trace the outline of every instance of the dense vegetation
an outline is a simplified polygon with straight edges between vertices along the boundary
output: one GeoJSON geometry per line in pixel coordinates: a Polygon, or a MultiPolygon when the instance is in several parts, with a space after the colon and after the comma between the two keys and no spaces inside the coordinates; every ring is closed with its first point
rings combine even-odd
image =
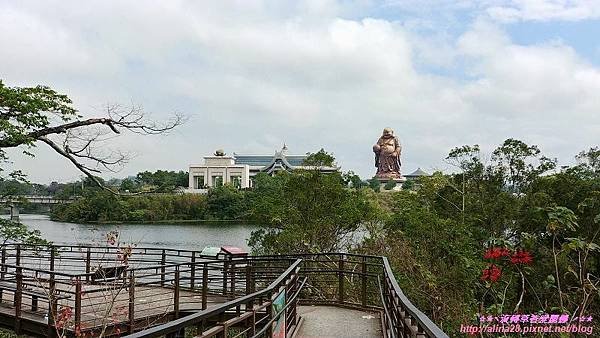
{"type": "MultiPolygon", "coordinates": [[[[188,174],[184,172],[172,172],[159,170],[155,172],[142,172],[137,174],[135,178],[129,178],[116,182],[102,182],[108,186],[117,186],[117,190],[125,194],[115,194],[99,187],[89,180],[80,183],[59,184],[55,192],[58,197],[81,196],[75,203],[55,207],[51,214],[53,219],[71,222],[147,222],[182,220],[230,220],[262,222],[270,209],[264,203],[270,199],[268,187],[279,183],[270,183],[274,181],[281,182],[291,175],[283,175],[273,178],[265,173],[257,176],[257,189],[249,190],[239,190],[230,185],[226,185],[210,189],[207,195],[179,194],[163,194],[159,192],[173,192],[180,188],[187,186],[188,174]]],[[[317,152],[308,154],[305,164],[315,166],[334,166],[334,157],[322,149],[317,152]]],[[[341,183],[346,184],[352,181],[360,183],[360,178],[351,172],[342,176],[338,174],[331,176],[335,181],[334,185],[343,191],[341,183]]]]}
{"type": "Polygon", "coordinates": [[[478,146],[465,146],[451,151],[447,161],[456,165],[459,171],[452,175],[435,174],[421,179],[416,190],[394,193],[389,204],[389,213],[380,232],[370,237],[359,249],[365,252],[385,252],[392,261],[402,288],[417,305],[450,332],[455,332],[460,324],[476,320],[476,314],[496,315],[509,313],[567,313],[574,317],[590,315],[596,318],[600,313],[600,237],[600,152],[596,147],[577,156],[579,165],[555,172],[555,161],[543,157],[537,147],[509,139],[494,151],[488,164],[483,164],[478,146]]]}
{"type": "Polygon", "coordinates": [[[555,313],[568,314],[573,318],[600,315],[600,152],[596,147],[577,155],[578,165],[557,170],[556,161],[543,156],[538,148],[510,138],[494,151],[489,162],[484,163],[478,146],[465,146],[451,150],[447,160],[458,168],[455,174],[445,175],[438,172],[423,178],[409,189],[398,192],[374,193],[381,188],[373,183],[372,188],[350,188],[343,175],[324,175],[314,172],[301,172],[273,177],[262,177],[254,191],[251,210],[267,226],[254,234],[251,243],[256,251],[265,253],[314,252],[345,249],[371,254],[384,254],[390,258],[401,286],[410,298],[448,332],[457,332],[460,323],[477,322],[479,315],[555,313]],[[362,242],[354,241],[348,236],[358,231],[367,234],[362,242]]]}

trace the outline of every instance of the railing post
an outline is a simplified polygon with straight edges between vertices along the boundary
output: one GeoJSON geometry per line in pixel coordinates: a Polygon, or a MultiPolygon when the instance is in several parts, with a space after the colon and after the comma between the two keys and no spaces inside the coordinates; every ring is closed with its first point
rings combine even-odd
{"type": "Polygon", "coordinates": [[[207,263],[203,263],[202,287],[202,308],[203,310],[207,308],[207,304],[208,284],[208,267],[207,263]]]}
{"type": "MultiPolygon", "coordinates": [[[[275,295],[271,292],[268,293],[268,298],[270,302],[270,304],[265,308],[266,312],[267,322],[273,319],[273,310],[272,312],[273,306],[274,298],[278,294],[275,294],[275,295]]],[[[273,325],[268,325],[266,332],[266,337],[272,337],[272,331],[273,325]]]]}
{"type": "Polygon", "coordinates": [[[392,325],[391,330],[395,330],[395,332],[399,332],[404,331],[407,335],[410,331],[409,327],[410,325],[410,321],[408,325],[406,323],[403,319],[403,314],[398,311],[398,295],[394,292],[392,292],[393,289],[391,281],[391,278],[394,278],[394,276],[386,276],[386,286],[388,293],[388,300],[389,302],[388,307],[390,310],[392,317],[392,325]]]}
{"type": "Polygon", "coordinates": [[[174,280],[175,278],[174,285],[174,312],[175,318],[179,318],[179,306],[180,286],[180,280],[179,282],[180,275],[179,266],[176,266],[175,269],[174,280]]]}
{"type": "Polygon", "coordinates": [[[194,289],[195,283],[195,279],[196,263],[195,265],[196,259],[196,251],[192,251],[191,263],[190,272],[190,288],[193,292],[194,289]]]}
{"type": "Polygon", "coordinates": [[[75,280],[75,306],[74,313],[75,311],[74,323],[76,328],[80,327],[81,321],[81,315],[82,293],[82,288],[81,279],[78,275],[75,280]]]}
{"type": "Polygon", "coordinates": [[[250,337],[254,336],[256,333],[256,312],[252,307],[252,315],[249,319],[250,322],[249,327],[249,332],[248,332],[250,337]]]}
{"type": "Polygon", "coordinates": [[[164,286],[165,282],[165,277],[166,269],[165,271],[166,258],[166,254],[165,249],[162,250],[161,263],[161,286],[165,287],[164,286]]]}
{"type": "MultiPolygon", "coordinates": [[[[289,309],[285,314],[286,316],[286,327],[289,322],[291,327],[297,325],[297,307],[298,297],[292,300],[292,304],[289,309]]],[[[296,270],[290,281],[289,290],[286,290],[286,298],[291,298],[296,292],[298,288],[298,283],[299,279],[298,274],[298,270],[296,270]]],[[[287,304],[287,299],[286,302],[287,304]]]]}
{"type": "MultiPolygon", "coordinates": [[[[253,293],[254,288],[253,267],[250,261],[249,260],[246,266],[246,295],[253,293]]],[[[251,300],[246,304],[246,311],[250,311],[254,308],[254,302],[255,301],[251,300]]]]}
{"type": "MultiPolygon", "coordinates": [[[[48,320],[47,326],[48,330],[48,337],[55,337],[56,335],[55,320],[58,309],[58,303],[56,295],[56,288],[55,275],[52,268],[52,272],[50,273],[49,284],[49,297],[48,320]]],[[[53,257],[54,248],[52,245],[51,250],[51,257],[53,257]]],[[[53,268],[53,260],[51,260],[50,264],[53,268]]]]}
{"type": "Polygon", "coordinates": [[[228,262],[229,261],[225,260],[223,262],[223,270],[222,274],[223,282],[223,295],[226,296],[227,294],[227,282],[228,266],[228,262]]]}
{"type": "Polygon", "coordinates": [[[251,267],[248,262],[245,268],[245,294],[248,295],[251,293],[251,267]]]}
{"type": "Polygon", "coordinates": [[[16,250],[15,265],[20,265],[21,251],[21,245],[19,244],[16,245],[16,250]]]}
{"type": "Polygon", "coordinates": [[[235,274],[236,273],[235,268],[235,263],[232,262],[230,268],[230,275],[231,273],[230,282],[231,298],[235,298],[236,277],[235,274]]]}
{"type": "Polygon", "coordinates": [[[55,247],[56,246],[52,245],[50,247],[50,270],[53,271],[54,271],[55,263],[55,247]]]}
{"type": "Polygon", "coordinates": [[[87,248],[86,259],[86,264],[85,268],[86,276],[86,282],[89,282],[90,275],[89,277],[88,273],[89,275],[91,268],[91,248],[89,247],[87,248]]]}
{"type": "Polygon", "coordinates": [[[339,290],[338,299],[339,303],[344,303],[344,271],[344,258],[345,260],[344,254],[340,254],[340,256],[338,266],[338,292],[339,290]]]}
{"type": "MultiPolygon", "coordinates": [[[[22,291],[23,287],[22,282],[23,282],[22,269],[19,265],[16,269],[16,290],[14,294],[14,300],[15,316],[14,329],[15,333],[20,334],[21,332],[21,319],[22,297],[22,291]]],[[[17,251],[19,248],[17,245],[17,251]]]]}
{"type": "Polygon", "coordinates": [[[363,307],[367,307],[367,289],[367,269],[366,256],[362,256],[361,270],[362,274],[361,285],[361,303],[363,307]]]}
{"type": "Polygon", "coordinates": [[[1,255],[1,260],[2,266],[0,274],[0,278],[3,280],[5,279],[6,265],[5,267],[6,261],[6,249],[3,245],[1,255]]]}
{"type": "Polygon", "coordinates": [[[131,270],[129,276],[129,294],[128,319],[129,323],[128,328],[128,333],[130,334],[134,332],[135,328],[135,277],[134,270],[131,270]]]}

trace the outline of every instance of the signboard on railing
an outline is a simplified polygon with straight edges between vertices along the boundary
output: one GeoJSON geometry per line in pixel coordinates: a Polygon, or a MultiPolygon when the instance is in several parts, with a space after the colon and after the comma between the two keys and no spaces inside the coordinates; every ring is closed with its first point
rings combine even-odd
{"type": "MultiPolygon", "coordinates": [[[[286,338],[286,324],[285,311],[283,311],[279,318],[273,323],[272,336],[274,338],[286,338]]],[[[286,304],[286,293],[284,288],[272,302],[272,313],[274,317],[279,312],[283,310],[286,304]]]]}

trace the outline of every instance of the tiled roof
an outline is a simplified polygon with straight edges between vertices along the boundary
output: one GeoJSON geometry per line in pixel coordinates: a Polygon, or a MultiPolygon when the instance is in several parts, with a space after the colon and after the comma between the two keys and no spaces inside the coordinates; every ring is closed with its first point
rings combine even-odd
{"type": "MultiPolygon", "coordinates": [[[[241,155],[235,154],[235,164],[246,164],[252,166],[266,166],[272,163],[276,155],[241,155]]],[[[285,155],[285,158],[290,165],[295,166],[301,166],[306,158],[306,155],[285,155]]]]}
{"type": "Polygon", "coordinates": [[[419,168],[410,174],[404,176],[411,176],[409,177],[416,176],[430,176],[430,174],[424,171],[420,168],[419,168]]]}

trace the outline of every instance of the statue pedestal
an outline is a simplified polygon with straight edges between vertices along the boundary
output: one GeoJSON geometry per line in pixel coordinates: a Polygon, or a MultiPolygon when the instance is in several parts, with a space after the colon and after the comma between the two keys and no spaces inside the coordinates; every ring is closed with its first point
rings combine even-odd
{"type": "Polygon", "coordinates": [[[393,189],[390,190],[394,191],[397,191],[402,190],[402,184],[408,180],[403,176],[397,177],[386,177],[376,176],[375,179],[376,179],[380,182],[382,190],[386,190],[384,188],[385,184],[389,182],[391,180],[395,182],[396,184],[393,189]]]}

